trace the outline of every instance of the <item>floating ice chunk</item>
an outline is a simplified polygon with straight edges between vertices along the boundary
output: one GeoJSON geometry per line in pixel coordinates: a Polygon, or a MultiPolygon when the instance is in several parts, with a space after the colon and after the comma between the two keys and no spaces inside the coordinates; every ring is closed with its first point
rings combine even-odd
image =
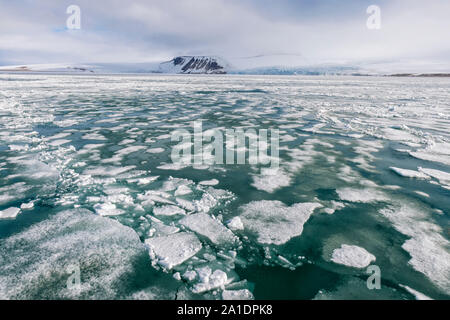
{"type": "Polygon", "coordinates": [[[412,170],[405,169],[393,167],[390,167],[391,170],[397,174],[403,177],[413,178],[422,179],[428,179],[431,178],[427,175],[421,172],[412,170]]]}
{"type": "Polygon", "coordinates": [[[212,188],[213,187],[208,187],[208,188],[204,194],[203,192],[202,198],[199,200],[194,201],[194,205],[196,206],[196,210],[199,212],[208,212],[210,209],[215,207],[220,204],[221,201],[231,199],[234,195],[230,192],[225,190],[212,188]]]}
{"type": "Polygon", "coordinates": [[[84,175],[101,176],[116,176],[135,168],[135,166],[125,166],[121,167],[98,167],[90,169],[86,169],[83,173],[84,175]]]}
{"type": "Polygon", "coordinates": [[[169,216],[180,215],[184,215],[186,214],[185,210],[181,208],[174,205],[164,205],[166,206],[158,207],[154,208],[153,211],[154,215],[161,216],[169,216]]]}
{"type": "Polygon", "coordinates": [[[155,154],[161,153],[165,151],[163,148],[151,148],[147,150],[148,153],[152,153],[155,154]]]}
{"type": "Polygon", "coordinates": [[[33,208],[34,208],[34,201],[31,201],[27,203],[22,203],[20,209],[23,210],[29,210],[33,208]]]}
{"type": "Polygon", "coordinates": [[[337,194],[339,195],[340,199],[351,202],[359,202],[366,203],[382,201],[389,201],[388,196],[382,192],[375,189],[368,188],[368,189],[345,188],[341,188],[336,190],[337,194]]]}
{"type": "Polygon", "coordinates": [[[254,297],[252,293],[247,289],[241,289],[239,290],[225,290],[222,292],[222,296],[223,300],[254,300],[254,297]]]}
{"type": "Polygon", "coordinates": [[[401,204],[400,207],[392,207],[380,210],[380,213],[392,222],[395,228],[401,233],[410,237],[401,247],[410,254],[411,258],[409,262],[414,269],[424,274],[439,287],[446,292],[450,292],[450,279],[448,275],[450,274],[450,253],[448,250],[450,243],[446,238],[441,235],[442,229],[437,225],[428,221],[428,209],[421,207],[414,207],[409,204],[401,204]]]}
{"type": "Polygon", "coordinates": [[[169,204],[174,205],[175,203],[167,198],[171,197],[168,193],[155,191],[149,190],[151,191],[147,191],[143,196],[142,194],[137,196],[138,199],[144,202],[151,203],[157,202],[160,203],[169,204]]]}
{"type": "Polygon", "coordinates": [[[429,198],[430,197],[427,193],[420,191],[414,191],[415,193],[423,197],[429,198]]]}
{"type": "Polygon", "coordinates": [[[190,201],[183,199],[180,198],[176,198],[176,201],[178,205],[188,211],[195,211],[196,208],[194,204],[190,201]]]}
{"type": "Polygon", "coordinates": [[[273,244],[280,245],[285,243],[294,237],[302,235],[303,226],[316,208],[321,207],[320,203],[298,203],[289,207],[279,201],[271,201],[263,200],[261,201],[253,201],[241,207],[243,212],[240,216],[246,230],[256,234],[258,242],[264,244],[273,244]]]}
{"type": "Polygon", "coordinates": [[[107,139],[102,135],[98,133],[90,133],[82,136],[82,139],[89,140],[101,140],[106,141],[107,139]]]}
{"type": "Polygon", "coordinates": [[[161,135],[154,138],[158,140],[170,139],[171,137],[171,135],[169,134],[165,134],[161,135]]]}
{"type": "Polygon", "coordinates": [[[283,265],[290,268],[295,267],[293,263],[283,256],[282,255],[278,255],[277,257],[278,259],[281,263],[283,265]]]}
{"type": "Polygon", "coordinates": [[[419,166],[419,171],[437,180],[441,183],[445,185],[450,185],[450,173],[434,169],[424,168],[420,168],[419,166]]]}
{"type": "Polygon", "coordinates": [[[71,143],[71,140],[63,139],[59,140],[54,140],[49,142],[48,144],[52,146],[58,146],[69,143],[70,141],[71,143]]]}
{"type": "Polygon", "coordinates": [[[227,224],[228,228],[229,228],[234,231],[235,230],[243,230],[244,228],[244,226],[240,218],[241,217],[233,217],[227,224]]]}
{"type": "Polygon", "coordinates": [[[181,276],[179,272],[177,272],[173,274],[174,279],[178,280],[179,282],[181,280],[181,276]]]}
{"type": "Polygon", "coordinates": [[[171,191],[175,190],[179,187],[183,186],[186,187],[194,182],[190,181],[192,180],[177,178],[169,177],[169,179],[168,180],[164,182],[162,189],[164,191],[171,191]]]}
{"type": "Polygon", "coordinates": [[[120,145],[124,145],[131,144],[137,141],[133,139],[125,139],[123,140],[117,144],[120,145]]]}
{"type": "Polygon", "coordinates": [[[330,207],[328,208],[323,209],[325,213],[329,214],[333,214],[336,210],[339,210],[345,207],[344,203],[340,202],[339,202],[332,200],[330,203],[330,207]]]}
{"type": "Polygon", "coordinates": [[[197,278],[197,274],[196,271],[192,270],[188,270],[183,274],[182,278],[188,281],[193,281],[197,278]]]}
{"type": "Polygon", "coordinates": [[[149,216],[149,217],[152,222],[152,228],[150,229],[149,234],[151,237],[156,236],[162,236],[176,233],[180,231],[181,230],[177,227],[169,225],[165,225],[163,222],[156,218],[151,216],[149,216]]]}
{"type": "Polygon", "coordinates": [[[173,163],[169,163],[163,164],[157,167],[157,169],[164,170],[180,170],[190,166],[190,164],[185,162],[179,161],[181,162],[173,163]]]}
{"type": "Polygon", "coordinates": [[[297,138],[287,134],[286,135],[282,135],[280,138],[280,141],[283,142],[288,142],[295,141],[297,138]]]}
{"type": "Polygon", "coordinates": [[[423,160],[442,163],[446,165],[450,165],[450,143],[434,143],[432,146],[426,149],[419,150],[415,152],[410,152],[409,154],[414,157],[423,160]]]}
{"type": "Polygon", "coordinates": [[[19,208],[15,207],[11,207],[2,211],[0,211],[0,219],[13,219],[18,215],[21,210],[19,208]]]}
{"type": "Polygon", "coordinates": [[[71,135],[73,133],[67,132],[63,132],[52,136],[47,137],[43,139],[44,141],[55,140],[61,139],[71,135]]]}
{"type": "Polygon", "coordinates": [[[124,211],[120,209],[117,209],[116,205],[112,203],[103,203],[101,204],[99,203],[94,205],[94,208],[97,214],[101,216],[113,216],[120,215],[124,213],[124,211]]]}
{"type": "Polygon", "coordinates": [[[156,259],[157,263],[167,269],[170,269],[184,262],[196,254],[202,247],[201,243],[195,235],[191,233],[180,232],[173,234],[154,238],[146,239],[145,244],[150,248],[150,256],[155,259],[156,259]]]}
{"type": "Polygon", "coordinates": [[[230,244],[234,244],[239,240],[236,236],[220,222],[212,217],[205,213],[197,213],[185,217],[178,222],[191,230],[207,238],[212,242],[217,245],[230,244]]]}
{"type": "Polygon", "coordinates": [[[196,269],[197,273],[199,277],[200,281],[199,283],[195,284],[192,291],[195,293],[201,293],[212,290],[218,288],[223,288],[228,282],[228,278],[226,273],[222,270],[218,269],[213,272],[210,267],[206,266],[201,268],[196,269]]]}
{"type": "Polygon", "coordinates": [[[213,186],[219,184],[219,181],[216,179],[210,179],[212,180],[207,180],[199,182],[200,185],[213,186]]]}
{"type": "Polygon", "coordinates": [[[405,285],[399,284],[399,286],[403,287],[405,289],[410,293],[415,296],[416,300],[433,300],[433,299],[411,288],[405,285]]]}
{"type": "Polygon", "coordinates": [[[425,151],[419,151],[415,152],[411,152],[409,153],[412,157],[423,160],[442,163],[446,165],[450,165],[450,156],[448,155],[436,154],[425,151]]]}
{"type": "Polygon", "coordinates": [[[160,177],[158,176],[154,176],[152,177],[147,177],[138,179],[138,185],[146,185],[151,183],[155,181],[160,177]]]}
{"type": "MultiPolygon", "coordinates": [[[[124,291],[116,289],[126,287],[126,280],[135,273],[135,260],[145,257],[146,251],[136,232],[111,219],[98,216],[87,210],[77,209],[49,215],[45,220],[3,239],[0,249],[0,298],[5,299],[29,300],[46,298],[51,299],[118,299],[123,298],[124,291]],[[71,290],[67,288],[66,281],[72,272],[68,268],[74,263],[80,265],[82,281],[79,290],[71,290]]],[[[165,290],[162,285],[158,289],[165,290]]]]}
{"type": "Polygon", "coordinates": [[[406,127],[402,128],[385,128],[382,130],[384,133],[383,138],[387,140],[396,141],[417,142],[420,140],[416,136],[407,131],[409,129],[406,127]]]}
{"type": "Polygon", "coordinates": [[[364,268],[368,266],[371,262],[376,260],[375,256],[371,254],[363,248],[353,245],[342,244],[340,248],[334,249],[332,254],[331,261],[335,262],[335,263],[357,268],[364,268]]]}
{"type": "Polygon", "coordinates": [[[174,194],[176,196],[180,196],[190,194],[192,191],[189,187],[185,185],[180,185],[176,190],[174,194]]]}
{"type": "Polygon", "coordinates": [[[272,169],[267,168],[263,168],[260,175],[253,175],[253,181],[252,186],[259,190],[265,191],[269,193],[273,193],[276,190],[280,188],[289,186],[291,182],[291,175],[286,172],[285,170],[276,168],[272,169]]]}
{"type": "Polygon", "coordinates": [[[29,150],[29,146],[27,145],[8,145],[9,149],[12,151],[25,151],[29,150]]]}

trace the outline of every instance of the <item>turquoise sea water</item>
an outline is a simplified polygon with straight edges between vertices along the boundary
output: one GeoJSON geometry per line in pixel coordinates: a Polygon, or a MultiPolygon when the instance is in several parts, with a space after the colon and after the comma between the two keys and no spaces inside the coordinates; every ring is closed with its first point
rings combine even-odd
{"type": "Polygon", "coordinates": [[[425,78],[253,76],[113,76],[13,75],[2,74],[0,80],[0,298],[13,299],[212,299],[235,298],[278,299],[450,299],[450,80],[425,78]],[[193,121],[201,121],[204,129],[279,129],[279,169],[271,175],[255,164],[221,164],[181,165],[172,163],[171,153],[178,142],[171,142],[171,136],[177,128],[193,132],[193,121]],[[368,265],[380,268],[381,289],[368,289],[368,265]]]}

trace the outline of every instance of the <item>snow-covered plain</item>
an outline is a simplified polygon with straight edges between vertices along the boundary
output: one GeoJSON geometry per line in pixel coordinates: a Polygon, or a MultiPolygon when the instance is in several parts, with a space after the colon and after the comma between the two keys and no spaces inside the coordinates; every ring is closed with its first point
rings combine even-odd
{"type": "Polygon", "coordinates": [[[426,78],[235,76],[121,76],[0,74],[0,238],[0,292],[0,298],[92,298],[171,299],[181,295],[186,298],[228,299],[276,298],[282,296],[282,287],[269,279],[299,274],[299,281],[287,281],[284,286],[307,286],[308,295],[301,290],[291,298],[332,298],[441,299],[450,297],[449,231],[450,191],[450,103],[449,80],[426,78]],[[279,169],[257,165],[173,164],[170,157],[173,145],[170,134],[179,127],[192,131],[192,122],[201,119],[205,128],[231,128],[278,129],[280,133],[279,169]],[[384,289],[369,291],[364,283],[368,264],[380,266],[384,289]],[[82,276],[81,290],[72,291],[64,286],[73,265],[79,266],[82,276]],[[304,269],[313,279],[301,280],[304,269]],[[324,289],[322,276],[331,280],[324,289]]]}

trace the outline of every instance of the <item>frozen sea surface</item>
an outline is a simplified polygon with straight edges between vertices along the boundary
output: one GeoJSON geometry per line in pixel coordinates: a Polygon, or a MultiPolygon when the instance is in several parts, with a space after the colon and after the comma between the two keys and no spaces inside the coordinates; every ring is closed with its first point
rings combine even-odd
{"type": "Polygon", "coordinates": [[[111,76],[3,75],[0,80],[0,298],[161,299],[279,299],[381,299],[450,298],[450,82],[446,79],[418,78],[251,76],[111,76]],[[170,156],[174,145],[170,136],[175,129],[192,129],[192,122],[203,120],[203,129],[280,129],[279,169],[275,171],[255,165],[206,164],[195,165],[172,163],[170,156]],[[381,272],[381,290],[368,290],[366,266],[378,265],[381,272]]]}

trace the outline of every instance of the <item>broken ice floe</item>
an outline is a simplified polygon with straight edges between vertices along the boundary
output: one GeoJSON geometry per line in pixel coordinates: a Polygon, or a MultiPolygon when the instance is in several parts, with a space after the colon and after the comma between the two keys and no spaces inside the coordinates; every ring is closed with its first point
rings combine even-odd
{"type": "Polygon", "coordinates": [[[299,203],[288,206],[279,201],[271,201],[264,200],[260,201],[254,201],[240,207],[242,212],[240,216],[245,230],[256,235],[258,242],[264,244],[273,244],[280,245],[285,243],[292,238],[302,234],[304,224],[306,223],[310,216],[316,208],[321,207],[320,203],[299,203]]]}
{"type": "Polygon", "coordinates": [[[176,266],[182,263],[196,254],[202,247],[201,243],[193,233],[180,232],[164,236],[146,239],[145,244],[149,247],[150,255],[158,264],[167,269],[171,269],[176,266]]]}
{"type": "Polygon", "coordinates": [[[340,248],[334,249],[332,254],[331,261],[336,262],[334,263],[340,264],[351,267],[360,268],[364,268],[368,266],[372,262],[376,260],[375,256],[371,254],[363,248],[353,245],[342,244],[340,248]]]}
{"type": "Polygon", "coordinates": [[[192,214],[185,217],[179,221],[180,224],[201,235],[207,238],[212,242],[217,245],[232,245],[237,243],[238,238],[227,228],[219,221],[213,218],[207,214],[200,212],[201,213],[192,214]]]}
{"type": "Polygon", "coordinates": [[[5,209],[1,211],[0,212],[0,219],[14,219],[19,214],[21,210],[18,208],[14,207],[10,207],[10,208],[5,209]]]}

